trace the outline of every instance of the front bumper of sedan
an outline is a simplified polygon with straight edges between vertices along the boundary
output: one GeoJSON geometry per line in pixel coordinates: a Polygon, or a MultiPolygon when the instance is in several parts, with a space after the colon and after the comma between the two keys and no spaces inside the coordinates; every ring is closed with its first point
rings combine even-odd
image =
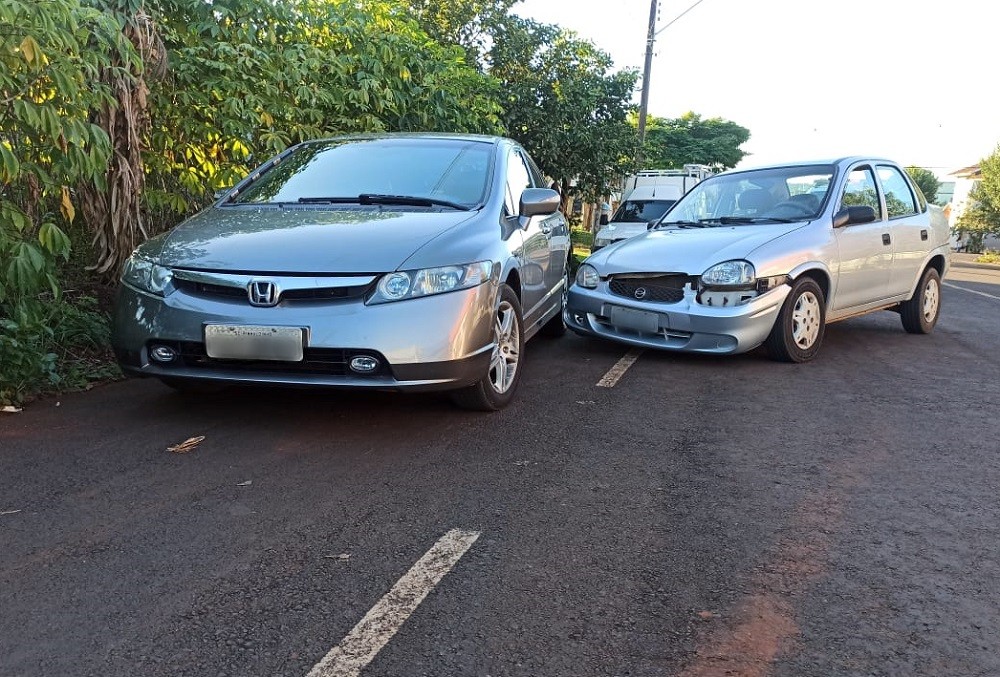
{"type": "Polygon", "coordinates": [[[196,290],[176,290],[164,297],[149,294],[122,283],[112,325],[112,343],[119,363],[128,375],[232,384],[311,386],[425,391],[455,389],[474,384],[487,374],[493,347],[493,321],[496,286],[491,281],[469,289],[394,302],[366,305],[363,298],[283,300],[275,307],[252,307],[244,296],[214,297],[196,290]],[[301,360],[221,359],[208,355],[206,327],[213,325],[225,327],[302,328],[301,360]],[[350,367],[355,357],[374,358],[378,366],[368,373],[359,373],[350,367]],[[167,361],[157,359],[157,355],[173,352],[175,356],[167,361]]]}
{"type": "Polygon", "coordinates": [[[600,337],[642,347],[677,351],[722,354],[744,353],[762,344],[773,327],[790,287],[781,285],[741,305],[726,307],[712,307],[698,303],[694,290],[686,289],[681,300],[673,303],[645,302],[611,293],[608,282],[603,279],[595,290],[587,289],[575,284],[570,288],[564,318],[568,327],[579,334],[600,337]]]}

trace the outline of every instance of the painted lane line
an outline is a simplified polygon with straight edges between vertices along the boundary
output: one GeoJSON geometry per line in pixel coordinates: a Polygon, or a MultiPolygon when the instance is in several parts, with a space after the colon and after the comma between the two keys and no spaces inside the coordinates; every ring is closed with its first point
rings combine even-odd
{"type": "Polygon", "coordinates": [[[1000,296],[993,295],[988,293],[970,289],[947,282],[942,282],[942,285],[948,287],[964,291],[993,299],[1000,300],[1000,296]]]}
{"type": "Polygon", "coordinates": [[[310,670],[307,677],[356,677],[389,641],[428,594],[454,566],[479,537],[481,532],[454,530],[448,532],[437,541],[347,635],[344,639],[310,670]]]}
{"type": "Polygon", "coordinates": [[[637,348],[631,350],[616,363],[604,376],[596,385],[600,387],[613,388],[625,373],[636,361],[643,351],[637,348]]]}

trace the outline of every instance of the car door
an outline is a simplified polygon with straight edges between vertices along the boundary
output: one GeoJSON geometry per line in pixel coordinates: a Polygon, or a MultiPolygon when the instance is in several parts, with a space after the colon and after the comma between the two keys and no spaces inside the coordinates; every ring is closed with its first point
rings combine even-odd
{"type": "MultiPolygon", "coordinates": [[[[548,295],[552,297],[560,297],[568,265],[568,259],[571,248],[571,235],[569,225],[563,214],[558,210],[542,218],[540,226],[548,238],[549,254],[549,263],[547,274],[548,295]]],[[[531,158],[525,152],[521,151],[524,159],[529,170],[534,187],[543,188],[548,187],[543,175],[531,158]]]]}
{"type": "Polygon", "coordinates": [[[908,179],[900,168],[890,164],[877,164],[876,172],[882,188],[894,252],[888,292],[890,296],[908,294],[916,283],[928,250],[930,223],[925,201],[920,200],[908,179]]]}
{"type": "MultiPolygon", "coordinates": [[[[534,216],[520,224],[522,245],[517,254],[520,262],[521,298],[525,326],[530,327],[546,307],[544,303],[550,279],[550,249],[549,242],[552,228],[542,226],[547,216],[534,216]]],[[[508,152],[505,206],[506,218],[516,221],[519,219],[519,208],[521,195],[526,188],[533,187],[531,175],[524,158],[518,150],[514,149],[508,152]]]]}
{"type": "Polygon", "coordinates": [[[870,164],[855,165],[848,173],[841,189],[837,211],[847,206],[866,205],[874,208],[878,217],[875,222],[849,225],[835,229],[839,255],[838,280],[830,308],[835,311],[857,308],[874,303],[887,297],[893,252],[888,223],[885,218],[874,170],[870,164]]]}

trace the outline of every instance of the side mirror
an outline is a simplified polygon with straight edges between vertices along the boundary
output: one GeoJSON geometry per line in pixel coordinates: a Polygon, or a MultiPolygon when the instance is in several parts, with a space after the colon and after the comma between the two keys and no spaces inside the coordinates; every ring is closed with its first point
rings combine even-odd
{"type": "Polygon", "coordinates": [[[834,215],[832,224],[834,228],[838,228],[850,225],[869,223],[876,221],[878,217],[874,208],[866,205],[858,205],[844,208],[834,215]]]}
{"type": "Polygon", "coordinates": [[[609,221],[609,218],[607,214],[602,214],[600,217],[599,221],[600,225],[608,225],[609,221]]]}
{"type": "Polygon", "coordinates": [[[561,203],[560,195],[556,191],[546,188],[528,188],[523,191],[520,201],[519,210],[521,217],[530,217],[538,215],[547,215],[558,211],[561,203]]]}

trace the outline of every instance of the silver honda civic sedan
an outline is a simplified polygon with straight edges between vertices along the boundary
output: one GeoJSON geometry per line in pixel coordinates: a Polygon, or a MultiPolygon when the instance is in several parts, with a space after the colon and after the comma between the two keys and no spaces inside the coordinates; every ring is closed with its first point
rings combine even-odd
{"type": "Polygon", "coordinates": [[[510,403],[521,377],[525,342],[537,333],[560,335],[565,329],[562,314],[568,282],[569,231],[559,200],[525,150],[509,139],[466,135],[401,134],[345,137],[308,142],[289,149],[265,163],[206,210],[136,249],[124,269],[113,320],[113,343],[119,363],[129,375],[155,377],[180,390],[216,384],[263,384],[411,390],[451,390],[458,405],[480,410],[496,410],[510,403]]]}
{"type": "Polygon", "coordinates": [[[723,354],[745,352],[762,345],[775,360],[798,362],[812,359],[820,348],[827,323],[882,309],[898,312],[907,333],[929,333],[940,314],[940,286],[949,264],[949,228],[940,208],[930,205],[899,165],[880,158],[850,157],[831,161],[808,162],[723,173],[700,182],[667,212],[651,231],[599,250],[582,264],[567,297],[566,322],[575,332],[657,349],[723,354]]]}

